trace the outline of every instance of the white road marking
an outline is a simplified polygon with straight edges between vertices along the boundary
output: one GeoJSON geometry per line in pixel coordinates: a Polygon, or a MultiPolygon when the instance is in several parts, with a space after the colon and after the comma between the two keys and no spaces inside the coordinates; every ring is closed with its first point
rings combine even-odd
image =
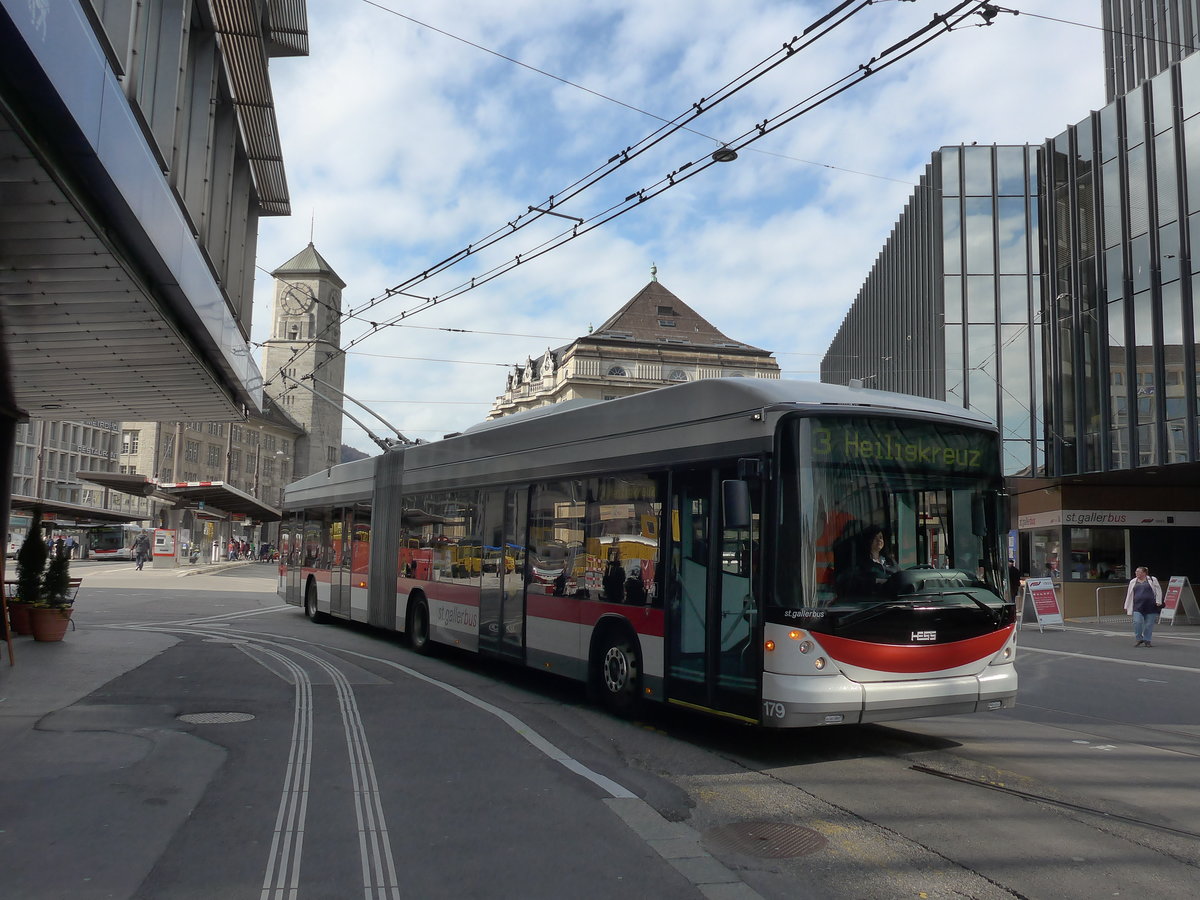
{"type": "Polygon", "coordinates": [[[296,690],[292,737],[283,788],[267,863],[260,900],[283,900],[295,894],[299,887],[299,876],[305,828],[312,757],[313,714],[311,681],[302,668],[284,655],[260,645],[254,650],[271,656],[292,673],[296,690]]]}
{"type": "MultiPolygon", "coordinates": [[[[308,660],[322,668],[330,677],[336,689],[350,763],[365,900],[400,900],[398,878],[376,775],[365,730],[353,690],[347,678],[338,668],[319,656],[292,645],[277,642],[251,632],[233,632],[246,639],[248,647],[276,658],[294,674],[297,688],[297,716],[302,718],[299,695],[302,689],[311,693],[311,681],[302,669],[270,648],[275,647],[308,660]]],[[[308,770],[311,766],[311,698],[307,714],[307,733],[294,722],[288,774],[286,778],[261,900],[294,900],[298,890],[304,819],[307,807],[308,770]],[[302,791],[294,788],[294,776],[302,771],[304,778],[302,791]],[[288,881],[286,872],[290,852],[292,867],[287,888],[279,886],[281,881],[288,881]],[[289,828],[280,829],[284,818],[292,823],[289,828]]],[[[159,630],[209,637],[224,637],[231,632],[208,630],[218,623],[211,623],[207,627],[131,626],[138,630],[159,630]]]]}
{"type": "Polygon", "coordinates": [[[1159,663],[1140,660],[1127,660],[1113,657],[1037,648],[1022,646],[1018,652],[1035,653],[1075,658],[1132,666],[1154,668],[1188,673],[1200,675],[1200,668],[1159,663]]]}
{"type": "Polygon", "coordinates": [[[633,798],[637,796],[616,782],[590,769],[557,747],[515,716],[452,685],[440,681],[399,663],[340,648],[330,648],[332,651],[371,660],[397,669],[410,677],[441,689],[478,708],[498,718],[545,755],[606,791],[612,798],[633,798]]]}

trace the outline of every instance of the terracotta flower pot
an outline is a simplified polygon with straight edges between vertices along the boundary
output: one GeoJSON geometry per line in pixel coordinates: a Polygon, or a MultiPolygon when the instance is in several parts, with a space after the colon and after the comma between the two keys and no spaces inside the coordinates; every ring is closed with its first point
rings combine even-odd
{"type": "Polygon", "coordinates": [[[72,612],[71,607],[61,609],[55,608],[30,608],[30,616],[33,637],[37,641],[61,641],[69,625],[72,612]]]}
{"type": "Polygon", "coordinates": [[[32,626],[30,616],[31,605],[27,603],[9,600],[7,604],[9,613],[9,618],[13,631],[19,635],[32,635],[32,626]]]}

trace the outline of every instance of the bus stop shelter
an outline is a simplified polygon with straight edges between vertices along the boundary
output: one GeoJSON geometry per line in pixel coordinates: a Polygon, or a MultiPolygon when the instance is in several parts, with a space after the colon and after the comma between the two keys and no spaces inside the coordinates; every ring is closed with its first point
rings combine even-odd
{"type": "MultiPolygon", "coordinates": [[[[79,472],[78,477],[82,480],[125,493],[151,498],[161,503],[166,514],[163,530],[178,533],[185,511],[190,511],[192,520],[208,520],[220,523],[221,547],[232,538],[232,526],[236,518],[261,523],[275,522],[282,519],[282,511],[225,482],[211,481],[160,483],[138,474],[79,472]]],[[[172,535],[173,558],[164,562],[168,565],[178,565],[179,546],[172,535]]],[[[160,546],[156,541],[155,566],[167,553],[160,553],[160,546]]]]}

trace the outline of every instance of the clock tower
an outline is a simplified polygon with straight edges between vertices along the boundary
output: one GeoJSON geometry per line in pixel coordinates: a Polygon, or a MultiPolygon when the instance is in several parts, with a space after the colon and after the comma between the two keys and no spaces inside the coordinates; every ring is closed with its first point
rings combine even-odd
{"type": "Polygon", "coordinates": [[[292,464],[293,478],[298,479],[340,461],[345,364],[340,345],[340,325],[343,282],[310,242],[306,248],[271,273],[275,280],[271,337],[264,343],[262,371],[266,380],[265,393],[306,431],[306,437],[296,442],[292,464]]]}

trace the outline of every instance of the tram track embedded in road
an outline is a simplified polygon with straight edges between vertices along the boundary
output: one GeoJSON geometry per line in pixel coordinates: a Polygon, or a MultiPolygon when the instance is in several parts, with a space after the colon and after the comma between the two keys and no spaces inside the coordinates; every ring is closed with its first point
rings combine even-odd
{"type": "MultiPolygon", "coordinates": [[[[1093,816],[1109,821],[1116,821],[1182,837],[1200,840],[1200,833],[1117,813],[1107,811],[1072,802],[1030,792],[995,783],[955,774],[920,764],[909,765],[910,770],[962,784],[985,789],[1011,796],[1031,802],[1044,804],[1093,816]]],[[[1194,866],[1199,865],[1193,860],[1186,860],[1188,864],[1194,866]]]]}

